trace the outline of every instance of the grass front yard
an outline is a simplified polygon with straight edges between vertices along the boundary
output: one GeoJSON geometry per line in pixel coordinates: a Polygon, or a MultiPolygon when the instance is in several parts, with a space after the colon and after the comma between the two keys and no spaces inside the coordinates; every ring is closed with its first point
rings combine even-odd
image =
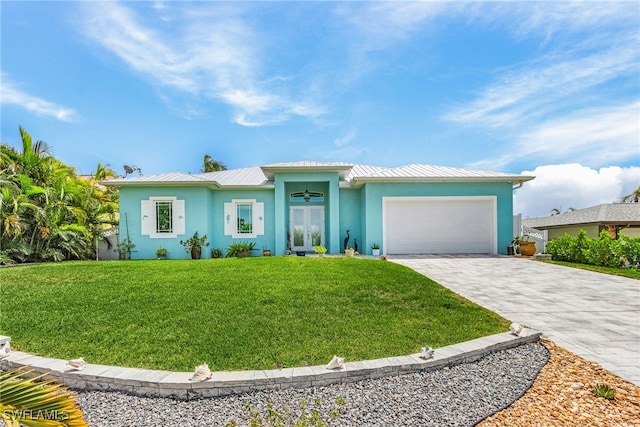
{"type": "Polygon", "coordinates": [[[157,369],[189,371],[205,361],[214,370],[269,369],[284,367],[325,364],[336,354],[350,361],[408,354],[419,351],[420,346],[440,347],[508,330],[508,322],[499,316],[466,300],[410,269],[390,262],[365,259],[302,257],[254,257],[198,260],[71,262],[0,268],[0,334],[11,336],[14,348],[39,355],[64,359],[83,357],[90,363],[157,369]]]}
{"type": "Polygon", "coordinates": [[[614,275],[640,280],[640,269],[634,268],[624,268],[608,267],[584,264],[562,261],[544,261],[551,263],[564,266],[581,269],[598,272],[600,273],[614,275]]]}

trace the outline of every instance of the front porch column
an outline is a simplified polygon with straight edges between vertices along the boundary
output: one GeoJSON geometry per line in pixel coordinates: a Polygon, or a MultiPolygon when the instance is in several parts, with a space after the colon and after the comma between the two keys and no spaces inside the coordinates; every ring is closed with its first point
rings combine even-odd
{"type": "Polygon", "coordinates": [[[339,176],[336,174],[329,179],[329,213],[327,219],[329,222],[329,239],[330,244],[327,251],[332,254],[336,254],[341,252],[340,233],[340,219],[339,214],[340,210],[339,183],[339,176]]]}
{"type": "Polygon", "coordinates": [[[274,181],[275,185],[275,255],[284,255],[287,248],[287,228],[287,224],[285,222],[286,215],[285,214],[286,203],[285,196],[285,184],[284,180],[280,179],[276,176],[274,181]]]}

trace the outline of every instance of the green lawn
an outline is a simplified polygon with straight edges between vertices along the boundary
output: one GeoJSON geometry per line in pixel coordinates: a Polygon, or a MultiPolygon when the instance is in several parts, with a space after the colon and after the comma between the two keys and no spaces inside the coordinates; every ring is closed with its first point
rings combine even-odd
{"type": "Polygon", "coordinates": [[[551,263],[559,265],[581,269],[598,272],[606,274],[615,275],[640,280],[640,269],[634,268],[620,268],[599,266],[584,264],[561,261],[544,261],[551,263]]]}
{"type": "Polygon", "coordinates": [[[368,259],[301,257],[254,257],[198,260],[71,262],[0,268],[0,334],[10,335],[15,349],[40,355],[68,359],[82,356],[89,363],[184,371],[191,371],[196,365],[207,362],[213,370],[259,369],[324,364],[336,353],[349,361],[408,354],[419,351],[420,346],[439,347],[509,330],[507,320],[462,298],[412,270],[394,263],[368,259]]]}

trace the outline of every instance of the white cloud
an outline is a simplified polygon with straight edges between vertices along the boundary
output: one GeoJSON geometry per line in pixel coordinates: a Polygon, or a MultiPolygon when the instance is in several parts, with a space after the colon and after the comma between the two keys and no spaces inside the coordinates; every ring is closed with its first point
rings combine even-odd
{"type": "Polygon", "coordinates": [[[348,130],[346,134],[342,136],[335,139],[333,143],[335,147],[342,147],[348,144],[352,141],[357,137],[357,130],[354,128],[352,128],[348,130]]]}
{"type": "Polygon", "coordinates": [[[37,115],[42,116],[51,117],[61,121],[71,122],[78,119],[78,115],[74,109],[62,106],[30,94],[22,90],[10,80],[6,74],[2,73],[1,77],[2,83],[0,86],[0,99],[2,104],[13,105],[23,108],[37,115]]]}
{"type": "Polygon", "coordinates": [[[223,3],[200,3],[198,8],[182,8],[179,3],[158,3],[151,5],[148,16],[139,15],[132,9],[118,3],[111,3],[106,8],[102,3],[86,2],[84,6],[87,15],[83,30],[93,41],[118,57],[144,77],[165,88],[223,102],[231,106],[234,111],[234,122],[244,126],[258,126],[281,122],[293,116],[315,117],[324,111],[312,101],[293,99],[285,91],[269,85],[270,78],[261,76],[263,65],[260,61],[262,54],[259,49],[262,44],[260,37],[241,18],[241,12],[234,9],[234,5],[223,3]],[[165,16],[170,13],[181,17],[179,25],[166,25],[165,16]],[[153,12],[162,13],[156,18],[153,12]]]}
{"type": "Polygon", "coordinates": [[[474,14],[474,19],[485,25],[505,25],[516,38],[539,43],[538,55],[521,64],[493,70],[496,76],[491,83],[478,89],[476,96],[452,108],[442,116],[445,120],[486,130],[497,136],[495,151],[505,154],[475,162],[472,167],[499,169],[518,161],[534,161],[538,164],[576,162],[598,167],[637,158],[640,153],[640,126],[638,118],[640,111],[640,99],[636,90],[640,63],[640,33],[637,26],[638,8],[633,2],[522,2],[516,3],[490,3],[486,6],[493,13],[474,14]],[[617,94],[613,92],[626,85],[629,89],[617,94]]]}
{"type": "Polygon", "coordinates": [[[532,62],[516,70],[506,72],[495,83],[484,89],[482,94],[476,99],[445,114],[444,118],[451,121],[484,126],[514,128],[541,116],[547,116],[561,110],[568,104],[579,104],[582,100],[576,94],[585,92],[609,80],[623,76],[635,76],[638,71],[639,50],[632,47],[640,44],[640,39],[637,34],[628,40],[608,49],[579,57],[569,54],[562,56],[556,54],[532,62]]]}
{"type": "Polygon", "coordinates": [[[534,171],[522,171],[523,174],[537,176],[534,180],[525,183],[523,187],[515,191],[514,200],[514,213],[522,213],[524,218],[542,217],[550,215],[552,209],[556,208],[563,212],[570,208],[580,209],[604,203],[619,202],[623,196],[629,194],[640,185],[640,167],[622,167],[614,166],[604,167],[597,170],[577,163],[539,166],[534,171]]]}
{"type": "Polygon", "coordinates": [[[350,23],[357,32],[357,37],[350,41],[363,51],[376,50],[387,48],[397,42],[408,38],[413,32],[423,28],[424,22],[434,18],[455,5],[453,3],[447,4],[439,2],[375,2],[371,3],[347,3],[345,9],[339,7],[336,12],[350,23]]]}
{"type": "Polygon", "coordinates": [[[640,157],[640,102],[635,102],[630,104],[579,111],[556,119],[552,119],[535,124],[513,136],[515,143],[506,154],[498,158],[488,159],[476,162],[470,166],[480,168],[501,169],[509,163],[525,159],[539,163],[547,162],[551,160],[579,162],[594,166],[598,166],[626,161],[640,157]]]}

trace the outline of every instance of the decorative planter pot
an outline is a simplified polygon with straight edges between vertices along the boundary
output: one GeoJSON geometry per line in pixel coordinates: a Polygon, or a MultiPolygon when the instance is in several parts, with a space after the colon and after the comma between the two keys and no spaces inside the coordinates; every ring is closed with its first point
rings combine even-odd
{"type": "Polygon", "coordinates": [[[536,246],[534,241],[522,241],[524,242],[520,242],[520,254],[526,256],[531,256],[535,255],[536,251],[536,246]]]}
{"type": "Polygon", "coordinates": [[[268,250],[263,250],[263,256],[271,256],[271,251],[267,249],[268,250]]]}
{"type": "Polygon", "coordinates": [[[296,251],[296,255],[299,256],[304,256],[306,255],[306,251],[296,251]]]}
{"type": "Polygon", "coordinates": [[[201,246],[192,246],[190,250],[192,259],[200,259],[201,257],[201,253],[202,249],[201,246]]]}
{"type": "Polygon", "coordinates": [[[353,249],[345,249],[345,255],[348,257],[354,257],[355,253],[355,250],[353,249]]]}
{"type": "Polygon", "coordinates": [[[372,249],[372,255],[375,256],[379,256],[380,254],[380,249],[372,249]]]}

